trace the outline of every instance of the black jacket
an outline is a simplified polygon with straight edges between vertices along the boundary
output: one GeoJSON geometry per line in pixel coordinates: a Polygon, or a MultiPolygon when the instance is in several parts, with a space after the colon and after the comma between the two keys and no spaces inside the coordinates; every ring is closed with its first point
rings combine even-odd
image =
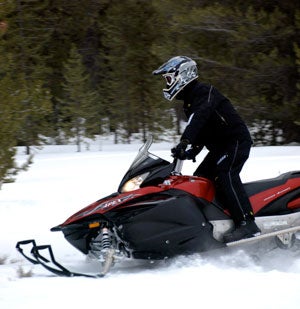
{"type": "Polygon", "coordinates": [[[184,101],[183,109],[188,119],[188,123],[182,135],[181,140],[185,139],[189,140],[192,145],[201,147],[205,146],[209,150],[215,150],[225,148],[230,144],[236,143],[236,141],[240,141],[251,140],[250,134],[247,127],[232,105],[230,101],[211,85],[204,84],[196,80],[186,86],[177,97],[178,100],[183,99],[184,101]]]}

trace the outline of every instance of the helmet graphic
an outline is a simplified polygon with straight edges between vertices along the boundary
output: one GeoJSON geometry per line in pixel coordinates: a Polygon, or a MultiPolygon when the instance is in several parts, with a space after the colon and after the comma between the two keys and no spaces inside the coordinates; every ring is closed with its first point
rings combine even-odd
{"type": "Polygon", "coordinates": [[[190,58],[185,56],[177,56],[170,59],[156,70],[152,72],[155,75],[162,75],[166,80],[166,89],[163,89],[163,93],[165,98],[170,101],[187,85],[192,81],[198,77],[197,68],[196,62],[190,58]]]}

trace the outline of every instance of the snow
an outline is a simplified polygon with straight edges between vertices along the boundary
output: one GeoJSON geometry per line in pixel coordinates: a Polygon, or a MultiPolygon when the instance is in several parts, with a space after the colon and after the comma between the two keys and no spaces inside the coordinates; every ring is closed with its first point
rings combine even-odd
{"type": "MultiPolygon", "coordinates": [[[[36,150],[33,164],[27,172],[23,172],[18,175],[15,183],[4,184],[0,193],[0,262],[0,309],[12,309],[106,307],[117,308],[205,308],[279,308],[299,308],[300,300],[300,252],[293,250],[283,250],[278,248],[254,257],[252,252],[238,248],[188,256],[181,256],[165,262],[150,263],[143,261],[124,262],[111,270],[107,277],[99,279],[81,278],[61,278],[50,274],[40,266],[34,266],[21,257],[15,249],[15,245],[18,240],[34,238],[40,244],[51,244],[58,261],[76,271],[97,271],[96,265],[89,265],[84,256],[68,244],[61,233],[53,233],[48,229],[62,222],[73,213],[94,201],[117,190],[120,179],[126,171],[141,145],[138,141],[130,145],[114,145],[105,140],[100,144],[91,145],[89,149],[77,154],[75,146],[46,146],[41,150],[36,150]],[[19,276],[20,269],[25,273],[29,273],[29,277],[19,276]]],[[[300,146],[289,146],[285,147],[257,147],[252,149],[251,155],[240,175],[245,182],[259,179],[273,177],[290,170],[300,170],[300,146]]],[[[151,152],[171,161],[170,154],[171,143],[152,144],[151,152]]],[[[184,164],[184,173],[191,174],[197,165],[189,161],[184,164]]],[[[26,159],[21,148],[16,159],[21,163],[26,159]]],[[[198,164],[205,154],[204,150],[197,158],[198,164]]]]}

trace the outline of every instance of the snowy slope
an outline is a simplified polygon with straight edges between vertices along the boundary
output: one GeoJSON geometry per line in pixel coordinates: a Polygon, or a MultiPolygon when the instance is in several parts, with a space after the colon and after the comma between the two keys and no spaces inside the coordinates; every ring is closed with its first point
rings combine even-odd
{"type": "MultiPolygon", "coordinates": [[[[0,261],[5,264],[0,265],[0,309],[71,308],[93,307],[128,308],[200,308],[204,307],[215,308],[300,308],[300,252],[276,249],[261,256],[259,260],[252,257],[253,253],[245,252],[240,249],[186,257],[179,257],[170,261],[153,264],[142,262],[126,263],[115,268],[105,279],[71,278],[59,278],[53,276],[39,266],[32,266],[17,253],[14,247],[18,240],[34,238],[41,244],[52,244],[58,260],[72,268],[80,271],[97,270],[95,265],[87,265],[84,256],[71,247],[64,239],[61,233],[52,233],[48,229],[62,222],[76,211],[99,198],[116,191],[120,180],[135,156],[141,144],[123,145],[112,145],[104,142],[100,145],[93,145],[88,152],[76,153],[74,146],[48,146],[37,152],[30,170],[19,174],[15,183],[5,184],[0,192],[0,261]],[[32,275],[27,278],[19,278],[18,271],[20,267],[25,273],[31,271],[32,275]]],[[[241,174],[243,182],[272,177],[290,170],[300,170],[300,146],[268,147],[253,148],[251,155],[241,174]]],[[[169,148],[173,145],[164,143],[152,145],[151,152],[171,161],[169,148]]],[[[183,171],[190,175],[197,165],[187,161],[183,171]]],[[[17,161],[21,162],[25,159],[20,151],[17,161]]],[[[205,151],[196,159],[199,163],[204,156],[205,151]]]]}

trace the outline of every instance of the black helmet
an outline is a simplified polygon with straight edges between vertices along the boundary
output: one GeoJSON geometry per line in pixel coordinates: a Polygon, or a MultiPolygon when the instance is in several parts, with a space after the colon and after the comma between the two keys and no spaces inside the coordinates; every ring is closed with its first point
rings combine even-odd
{"type": "Polygon", "coordinates": [[[155,75],[162,75],[166,80],[167,88],[162,90],[165,98],[171,101],[185,86],[198,77],[197,68],[196,62],[190,58],[185,56],[177,56],[170,59],[156,70],[152,72],[155,75]]]}

